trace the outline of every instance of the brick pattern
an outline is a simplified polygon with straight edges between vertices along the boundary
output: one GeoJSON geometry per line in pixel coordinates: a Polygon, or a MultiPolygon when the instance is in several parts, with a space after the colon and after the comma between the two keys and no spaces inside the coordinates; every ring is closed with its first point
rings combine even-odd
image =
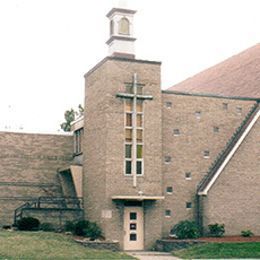
{"type": "MultiPolygon", "coordinates": [[[[102,227],[106,238],[119,240],[122,248],[123,234],[123,208],[112,201],[111,197],[114,195],[138,195],[138,191],[142,191],[146,195],[161,195],[161,184],[162,180],[161,173],[161,127],[161,104],[160,75],[160,64],[145,62],[131,61],[117,58],[113,59],[111,58],[100,64],[93,72],[87,74],[86,83],[86,89],[85,130],[84,161],[84,181],[85,203],[85,214],[91,220],[97,221],[102,227]],[[124,176],[124,111],[123,100],[120,98],[116,98],[116,94],[125,90],[125,82],[132,82],[133,73],[137,73],[139,82],[145,84],[144,89],[144,94],[148,94],[154,97],[152,101],[144,101],[144,126],[145,130],[144,135],[144,176],[138,178],[138,185],[134,189],[132,177],[124,176]],[[101,218],[102,210],[112,210],[112,219],[101,218]]],[[[155,223],[153,217],[160,214],[160,202],[152,209],[146,209],[154,213],[145,215],[147,231],[145,244],[147,248],[155,239],[147,234],[153,229],[154,236],[161,237],[161,221],[155,223]]]]}
{"type": "Polygon", "coordinates": [[[8,224],[12,224],[13,218],[13,210],[24,203],[40,196],[61,196],[61,188],[58,180],[57,173],[58,168],[62,168],[68,166],[72,160],[73,144],[72,136],[33,134],[14,133],[6,132],[0,132],[0,156],[1,160],[0,175],[0,209],[0,225],[8,224]]]}
{"type": "Polygon", "coordinates": [[[209,224],[220,223],[224,223],[227,236],[228,235],[240,235],[241,230],[250,230],[255,234],[260,234],[259,218],[260,214],[260,209],[259,205],[260,197],[259,189],[260,177],[259,173],[260,165],[260,158],[259,145],[260,139],[259,135],[260,127],[260,122],[259,120],[252,129],[231,160],[209,191],[207,197],[203,197],[203,220],[205,229],[209,224]]]}
{"type": "Polygon", "coordinates": [[[225,146],[227,142],[241,123],[255,102],[232,99],[227,99],[168,94],[164,93],[162,98],[163,124],[163,156],[170,156],[173,158],[169,164],[162,162],[163,179],[163,187],[165,196],[164,209],[168,209],[172,211],[172,216],[164,218],[163,232],[164,236],[167,236],[172,226],[182,220],[195,218],[195,197],[198,184],[206,173],[212,163],[225,146]],[[168,186],[172,186],[173,190],[172,194],[167,194],[166,189],[168,186]],[[179,136],[174,136],[173,130],[177,128],[181,131],[179,136]],[[191,180],[186,180],[185,175],[186,172],[191,172],[191,180]],[[186,202],[192,202],[192,208],[187,210],[186,206],[186,202]],[[204,151],[209,151],[209,158],[204,158],[204,151]],[[172,102],[172,107],[167,109],[166,102],[172,102]],[[228,108],[224,110],[223,103],[228,103],[228,108]],[[237,112],[237,107],[242,107],[242,113],[237,112]],[[196,118],[196,112],[200,112],[200,118],[196,118]],[[215,126],[219,127],[219,132],[214,131],[215,126]]]}

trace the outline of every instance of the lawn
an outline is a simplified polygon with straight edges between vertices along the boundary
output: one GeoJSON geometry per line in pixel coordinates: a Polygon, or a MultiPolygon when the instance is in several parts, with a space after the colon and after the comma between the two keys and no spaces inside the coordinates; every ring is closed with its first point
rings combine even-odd
{"type": "Polygon", "coordinates": [[[73,241],[71,237],[60,234],[53,233],[49,232],[14,232],[0,231],[0,259],[58,259],[126,259],[135,259],[123,253],[117,252],[113,252],[104,250],[100,250],[88,249],[80,245],[73,241]]]}
{"type": "Polygon", "coordinates": [[[196,259],[223,258],[260,258],[260,242],[251,242],[245,243],[210,243],[193,246],[189,248],[175,251],[174,250],[173,255],[182,258],[187,259],[191,259],[198,258],[196,259]]]}

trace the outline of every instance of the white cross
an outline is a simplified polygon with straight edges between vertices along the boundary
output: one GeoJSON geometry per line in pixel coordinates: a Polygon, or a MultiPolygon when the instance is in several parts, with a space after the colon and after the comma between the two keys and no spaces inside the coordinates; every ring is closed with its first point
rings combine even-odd
{"type": "Polygon", "coordinates": [[[137,176],[136,169],[137,159],[136,161],[137,153],[137,142],[136,138],[137,134],[137,126],[136,122],[137,114],[137,100],[151,100],[154,98],[150,95],[145,95],[137,94],[137,90],[138,86],[142,86],[142,84],[138,84],[137,79],[137,75],[138,74],[134,73],[133,78],[133,83],[129,83],[133,86],[133,93],[117,93],[116,96],[122,98],[132,99],[133,100],[133,104],[132,123],[132,148],[133,146],[132,153],[132,167],[133,183],[133,187],[137,187],[137,176]]]}

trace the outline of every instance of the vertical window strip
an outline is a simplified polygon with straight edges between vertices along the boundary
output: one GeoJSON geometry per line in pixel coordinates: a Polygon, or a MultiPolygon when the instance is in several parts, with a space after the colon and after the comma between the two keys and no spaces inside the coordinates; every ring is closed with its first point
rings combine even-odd
{"type": "MultiPolygon", "coordinates": [[[[132,158],[133,154],[132,150],[133,134],[132,126],[133,128],[133,101],[128,99],[129,100],[125,100],[125,170],[124,170],[126,175],[131,175],[132,173],[132,158]]],[[[137,100],[136,109],[136,139],[137,143],[136,150],[136,174],[139,175],[143,175],[143,168],[144,170],[143,163],[143,101],[137,100]]]]}

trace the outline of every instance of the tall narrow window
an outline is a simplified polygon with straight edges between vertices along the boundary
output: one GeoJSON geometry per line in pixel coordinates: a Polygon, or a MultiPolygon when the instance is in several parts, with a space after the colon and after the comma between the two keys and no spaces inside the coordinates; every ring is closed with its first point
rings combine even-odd
{"type": "Polygon", "coordinates": [[[74,153],[77,155],[81,153],[82,153],[82,146],[83,130],[84,132],[83,128],[81,128],[77,130],[74,133],[74,153]]]}
{"type": "MultiPolygon", "coordinates": [[[[135,152],[136,156],[135,160],[136,164],[135,169],[137,175],[143,175],[143,101],[137,99],[136,106],[134,114],[133,100],[127,99],[125,102],[125,175],[129,175],[133,174],[133,153],[134,155],[133,149],[134,127],[134,121],[135,123],[135,132],[136,134],[135,139],[136,143],[135,152]]],[[[132,91],[127,84],[126,89],[127,92],[132,91]]]]}

